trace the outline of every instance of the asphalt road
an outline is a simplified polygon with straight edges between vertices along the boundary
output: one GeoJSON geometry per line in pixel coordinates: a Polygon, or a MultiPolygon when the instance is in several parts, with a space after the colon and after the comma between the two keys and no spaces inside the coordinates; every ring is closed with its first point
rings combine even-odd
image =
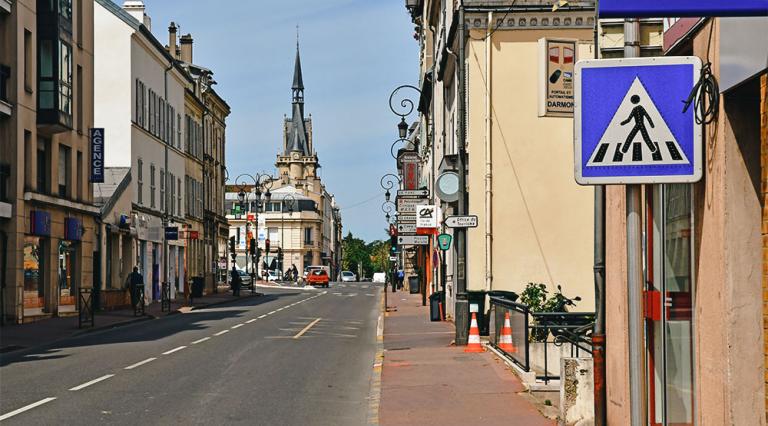
{"type": "Polygon", "coordinates": [[[329,289],[265,289],[265,296],[85,335],[57,342],[48,348],[0,357],[0,421],[5,424],[236,424],[263,425],[363,425],[368,419],[370,386],[376,349],[376,332],[379,315],[381,288],[367,283],[333,283],[329,289]]]}

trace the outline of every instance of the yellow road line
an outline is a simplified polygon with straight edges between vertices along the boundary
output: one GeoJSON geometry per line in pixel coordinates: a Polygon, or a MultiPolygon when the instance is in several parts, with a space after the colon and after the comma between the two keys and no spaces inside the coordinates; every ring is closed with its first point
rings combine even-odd
{"type": "Polygon", "coordinates": [[[309,324],[303,329],[293,337],[293,339],[297,339],[307,332],[308,330],[321,320],[321,318],[317,318],[309,324]]]}

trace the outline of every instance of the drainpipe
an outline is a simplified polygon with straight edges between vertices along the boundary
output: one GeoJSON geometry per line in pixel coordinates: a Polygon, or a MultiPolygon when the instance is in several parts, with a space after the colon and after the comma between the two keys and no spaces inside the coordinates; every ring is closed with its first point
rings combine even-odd
{"type": "Polygon", "coordinates": [[[485,223],[485,290],[490,291],[493,287],[493,274],[492,265],[493,255],[492,251],[493,247],[492,230],[493,219],[492,210],[492,146],[491,89],[491,62],[492,44],[491,40],[492,36],[491,26],[493,21],[493,12],[489,11],[485,42],[485,79],[486,83],[485,88],[485,123],[486,127],[485,142],[485,207],[484,211],[485,223]]]}

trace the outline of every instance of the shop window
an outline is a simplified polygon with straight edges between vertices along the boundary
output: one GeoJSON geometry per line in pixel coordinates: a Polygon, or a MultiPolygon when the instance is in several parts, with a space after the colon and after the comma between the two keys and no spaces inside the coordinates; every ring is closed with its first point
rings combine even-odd
{"type": "Polygon", "coordinates": [[[25,237],[23,253],[24,283],[24,312],[25,316],[38,314],[42,314],[45,310],[45,297],[46,293],[45,278],[45,240],[35,237],[25,237]]]}
{"type": "Polygon", "coordinates": [[[693,366],[694,356],[693,341],[694,325],[692,311],[695,290],[692,269],[692,186],[685,184],[649,186],[648,205],[648,221],[650,225],[647,235],[647,285],[645,301],[649,415],[650,425],[692,425],[694,408],[693,389],[693,366]]]}

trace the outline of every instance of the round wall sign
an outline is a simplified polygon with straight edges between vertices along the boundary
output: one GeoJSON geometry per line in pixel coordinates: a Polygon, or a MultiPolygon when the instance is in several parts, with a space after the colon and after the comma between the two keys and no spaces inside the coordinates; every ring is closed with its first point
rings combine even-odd
{"type": "Polygon", "coordinates": [[[436,183],[436,194],[443,202],[454,202],[458,200],[459,190],[459,176],[456,172],[450,171],[445,171],[438,176],[436,183]]]}

